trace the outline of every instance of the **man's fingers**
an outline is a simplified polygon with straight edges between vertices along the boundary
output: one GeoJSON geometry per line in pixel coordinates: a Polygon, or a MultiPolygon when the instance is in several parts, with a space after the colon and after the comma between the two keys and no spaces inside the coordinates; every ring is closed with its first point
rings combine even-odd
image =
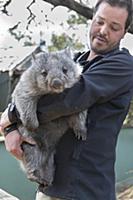
{"type": "Polygon", "coordinates": [[[21,148],[22,141],[23,143],[22,137],[19,133],[18,130],[15,130],[11,132],[5,137],[5,142],[6,150],[10,152],[12,155],[16,157],[16,158],[21,160],[23,155],[23,152],[21,148]]]}
{"type": "Polygon", "coordinates": [[[3,133],[3,129],[4,130],[2,126],[0,124],[0,133],[4,134],[3,133]]]}
{"type": "Polygon", "coordinates": [[[34,139],[30,137],[23,137],[22,140],[28,143],[35,145],[36,143],[34,139]]]}
{"type": "Polygon", "coordinates": [[[22,160],[23,154],[23,153],[22,149],[18,147],[17,149],[15,148],[8,148],[8,146],[6,146],[6,150],[10,152],[11,154],[17,158],[17,159],[22,160]]]}
{"type": "Polygon", "coordinates": [[[2,114],[0,120],[0,126],[2,126],[4,128],[10,125],[11,123],[8,116],[8,108],[6,108],[6,109],[2,114]]]}
{"type": "Polygon", "coordinates": [[[1,133],[4,137],[4,127],[0,125],[0,135],[1,133]]]}

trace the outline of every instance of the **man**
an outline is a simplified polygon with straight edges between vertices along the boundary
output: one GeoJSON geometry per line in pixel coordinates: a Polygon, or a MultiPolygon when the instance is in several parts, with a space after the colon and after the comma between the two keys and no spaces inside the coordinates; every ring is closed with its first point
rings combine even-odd
{"type": "MultiPolygon", "coordinates": [[[[38,104],[38,116],[40,123],[46,122],[62,116],[65,116],[88,109],[88,114],[86,122],[87,130],[87,141],[78,140],[70,129],[63,137],[57,147],[57,152],[55,157],[56,169],[53,185],[45,189],[40,186],[40,191],[46,194],[41,197],[37,197],[37,199],[49,199],[84,200],[115,200],[115,174],[114,170],[115,158],[115,152],[118,134],[128,111],[133,92],[133,58],[126,49],[119,49],[120,42],[128,29],[132,19],[132,0],[99,0],[96,5],[90,31],[90,51],[87,52],[80,55],[77,61],[84,67],[82,76],[79,82],[72,88],[64,92],[63,95],[55,95],[54,100],[52,104],[48,103],[48,97],[41,98],[38,104]]],[[[16,130],[11,129],[5,139],[6,149],[21,160],[22,152],[20,145],[23,139],[16,130]]],[[[8,120],[9,109],[7,109],[3,115],[1,121],[2,131],[7,125],[16,120],[8,120]]]]}

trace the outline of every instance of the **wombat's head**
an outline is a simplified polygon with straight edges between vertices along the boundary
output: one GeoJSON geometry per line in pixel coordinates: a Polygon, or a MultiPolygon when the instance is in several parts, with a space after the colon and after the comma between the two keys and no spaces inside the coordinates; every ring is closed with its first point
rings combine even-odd
{"type": "Polygon", "coordinates": [[[45,93],[59,93],[63,91],[64,91],[64,89],[72,87],[77,80],[79,79],[81,72],[81,67],[73,61],[72,57],[71,56],[70,50],[66,49],[61,51],[49,53],[44,52],[39,54],[33,59],[33,63],[32,68],[33,66],[36,70],[36,82],[38,86],[39,90],[40,90],[45,93]]]}
{"type": "Polygon", "coordinates": [[[23,159],[20,163],[21,167],[26,174],[28,179],[34,182],[36,182],[40,184],[45,186],[45,187],[52,184],[53,181],[55,168],[54,163],[54,153],[52,153],[48,155],[46,149],[42,148],[41,148],[37,145],[32,145],[28,143],[23,143],[22,146],[24,152],[23,159]]]}

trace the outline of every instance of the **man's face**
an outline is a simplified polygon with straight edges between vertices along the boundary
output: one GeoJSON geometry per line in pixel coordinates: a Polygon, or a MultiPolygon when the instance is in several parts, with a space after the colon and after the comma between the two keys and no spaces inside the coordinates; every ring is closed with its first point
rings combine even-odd
{"type": "Polygon", "coordinates": [[[97,54],[102,54],[107,52],[113,49],[120,41],[123,37],[125,33],[125,26],[128,15],[128,13],[126,9],[125,8],[115,7],[110,6],[108,3],[103,2],[99,7],[93,18],[91,27],[90,32],[90,44],[91,50],[97,54]]]}

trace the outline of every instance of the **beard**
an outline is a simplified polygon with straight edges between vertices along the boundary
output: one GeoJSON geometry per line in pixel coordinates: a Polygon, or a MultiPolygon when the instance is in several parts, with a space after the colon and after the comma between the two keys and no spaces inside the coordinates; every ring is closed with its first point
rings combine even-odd
{"type": "Polygon", "coordinates": [[[119,46],[120,42],[119,40],[118,43],[111,43],[106,39],[100,35],[98,35],[99,38],[105,42],[101,42],[100,39],[98,42],[97,36],[93,37],[90,41],[90,49],[94,52],[96,53],[94,54],[100,55],[105,54],[113,50],[114,49],[115,49],[119,46]],[[97,41],[94,40],[97,39],[97,41]]]}
{"type": "Polygon", "coordinates": [[[110,46],[107,48],[99,48],[92,45],[92,47],[90,44],[91,52],[92,50],[95,54],[99,55],[102,55],[110,52],[115,49],[119,47],[119,43],[116,44],[111,46],[110,46]]]}

